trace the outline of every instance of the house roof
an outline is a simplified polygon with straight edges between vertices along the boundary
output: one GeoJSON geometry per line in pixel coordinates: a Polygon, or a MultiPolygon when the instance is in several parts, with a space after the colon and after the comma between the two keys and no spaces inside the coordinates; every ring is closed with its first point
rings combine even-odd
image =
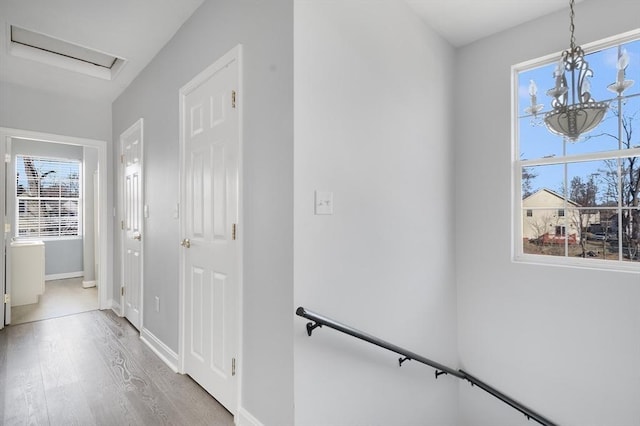
{"type": "MultiPolygon", "coordinates": [[[[541,194],[546,193],[547,193],[559,199],[564,201],[565,197],[561,195],[554,191],[547,188],[542,188],[527,197],[526,196],[523,200],[523,204],[526,204],[527,200],[531,200],[533,197],[538,198],[541,194]]],[[[566,202],[572,206],[576,207],[580,207],[580,204],[577,203],[571,200],[567,199],[566,202]]]]}

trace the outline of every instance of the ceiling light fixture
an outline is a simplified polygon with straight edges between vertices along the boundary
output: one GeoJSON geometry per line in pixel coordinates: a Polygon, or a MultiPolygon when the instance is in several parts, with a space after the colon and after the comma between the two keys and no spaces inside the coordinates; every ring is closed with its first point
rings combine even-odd
{"type": "Polygon", "coordinates": [[[595,128],[603,119],[608,107],[608,102],[596,102],[591,95],[591,87],[589,79],[593,73],[584,57],[584,52],[582,48],[576,45],[574,33],[574,0],[570,0],[570,48],[564,51],[554,72],[555,86],[546,92],[552,99],[551,104],[552,110],[544,114],[544,120],[547,127],[552,133],[565,137],[571,141],[575,141],[583,134],[595,128]]]}
{"type": "MultiPolygon", "coordinates": [[[[588,79],[594,75],[584,57],[584,52],[580,46],[576,46],[576,42],[574,34],[575,27],[573,20],[575,14],[573,8],[575,0],[570,0],[569,4],[570,14],[570,28],[571,36],[569,48],[563,52],[553,74],[555,81],[555,86],[547,91],[547,95],[551,97],[551,111],[544,114],[544,121],[549,131],[557,135],[562,136],[572,142],[577,141],[582,134],[594,129],[603,119],[609,106],[609,102],[597,102],[591,95],[591,84],[588,79]]],[[[531,105],[525,109],[525,113],[532,115],[534,120],[544,107],[538,103],[537,93],[538,89],[535,82],[531,80],[529,84],[529,95],[531,99],[531,105]]],[[[618,76],[618,81],[610,86],[610,90],[615,91],[619,94],[629,86],[625,86],[624,73],[625,64],[618,76]]]]}

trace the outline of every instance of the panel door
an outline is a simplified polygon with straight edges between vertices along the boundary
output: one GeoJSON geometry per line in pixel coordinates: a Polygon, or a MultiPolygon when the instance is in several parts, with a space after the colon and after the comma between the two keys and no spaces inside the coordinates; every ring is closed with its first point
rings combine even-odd
{"type": "Polygon", "coordinates": [[[122,285],[124,289],[123,302],[124,316],[139,330],[141,323],[142,272],[142,210],[143,206],[142,191],[143,180],[142,175],[142,119],[121,135],[122,205],[122,217],[121,221],[122,235],[122,285]]]}
{"type": "Polygon", "coordinates": [[[237,378],[235,374],[238,344],[239,280],[239,247],[237,239],[239,188],[239,121],[235,98],[238,82],[238,64],[235,59],[208,70],[211,75],[195,77],[199,82],[182,93],[183,145],[182,160],[182,204],[181,227],[183,234],[182,264],[184,293],[184,370],[190,375],[231,412],[235,413],[237,405],[237,378]]]}

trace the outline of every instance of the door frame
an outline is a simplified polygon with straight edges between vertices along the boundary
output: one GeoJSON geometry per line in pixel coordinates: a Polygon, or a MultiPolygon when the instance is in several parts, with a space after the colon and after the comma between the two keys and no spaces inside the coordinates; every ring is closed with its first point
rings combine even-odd
{"type": "MultiPolygon", "coordinates": [[[[184,223],[184,206],[182,202],[184,195],[182,188],[185,181],[185,161],[184,154],[185,142],[184,133],[186,129],[187,111],[185,111],[185,99],[188,94],[232,61],[236,61],[238,65],[238,90],[236,101],[236,105],[238,116],[238,224],[240,228],[236,242],[239,246],[238,251],[238,283],[237,336],[237,350],[238,357],[236,361],[237,375],[237,408],[235,416],[236,423],[241,405],[243,367],[243,308],[244,304],[243,291],[243,268],[244,248],[243,227],[244,223],[243,206],[243,101],[243,52],[242,45],[238,44],[208,67],[199,73],[179,90],[179,189],[178,193],[179,205],[179,226],[180,238],[186,234],[184,223]]],[[[184,274],[184,250],[180,250],[178,259],[179,267],[179,347],[178,370],[181,374],[185,374],[185,343],[186,305],[184,274]]]]}
{"type": "MultiPolygon", "coordinates": [[[[98,155],[99,197],[101,205],[105,207],[99,212],[99,236],[108,236],[108,183],[110,164],[110,159],[107,154],[108,141],[59,135],[41,132],[10,128],[0,127],[0,153],[2,160],[1,172],[7,173],[5,158],[11,153],[6,151],[12,138],[18,138],[35,140],[45,142],[80,146],[98,149],[98,155]]],[[[99,250],[95,257],[98,259],[99,269],[96,273],[98,280],[98,305],[100,310],[112,308],[112,300],[109,296],[113,291],[112,274],[108,266],[109,254],[107,238],[101,238],[99,245],[99,250]]],[[[8,263],[10,254],[6,254],[4,261],[0,261],[0,289],[6,289],[9,294],[11,290],[10,281],[5,278],[10,271],[8,263]]],[[[0,190],[0,212],[6,211],[6,182],[0,190]]],[[[2,302],[0,328],[4,328],[4,319],[6,307],[2,302]]],[[[12,237],[5,232],[3,236],[3,243],[6,251],[7,239],[12,237]]],[[[11,223],[12,218],[6,218],[2,212],[3,223],[11,223]]]]}
{"type": "MultiPolygon", "coordinates": [[[[138,128],[140,129],[140,166],[141,174],[139,211],[141,215],[140,223],[142,238],[140,242],[140,276],[139,313],[140,317],[138,321],[140,333],[143,328],[143,309],[144,273],[145,219],[146,214],[144,171],[144,119],[140,118],[119,135],[119,157],[121,160],[123,153],[123,139],[138,128]]],[[[119,217],[120,221],[124,221],[124,213],[125,204],[123,187],[124,183],[123,177],[124,169],[124,165],[120,159],[118,169],[119,217]]],[[[120,259],[118,259],[120,270],[120,286],[124,285],[124,262],[125,240],[123,236],[123,230],[120,228],[120,259]]],[[[120,295],[120,311],[119,316],[124,317],[126,313],[125,297],[121,290],[120,295]]]]}

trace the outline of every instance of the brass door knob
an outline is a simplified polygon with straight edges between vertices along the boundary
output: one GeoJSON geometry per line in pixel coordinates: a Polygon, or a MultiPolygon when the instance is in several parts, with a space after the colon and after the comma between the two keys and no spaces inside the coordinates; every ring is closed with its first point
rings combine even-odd
{"type": "Polygon", "coordinates": [[[190,245],[190,240],[187,238],[186,238],[182,240],[181,245],[182,246],[186,248],[190,248],[191,244],[190,245]]]}

